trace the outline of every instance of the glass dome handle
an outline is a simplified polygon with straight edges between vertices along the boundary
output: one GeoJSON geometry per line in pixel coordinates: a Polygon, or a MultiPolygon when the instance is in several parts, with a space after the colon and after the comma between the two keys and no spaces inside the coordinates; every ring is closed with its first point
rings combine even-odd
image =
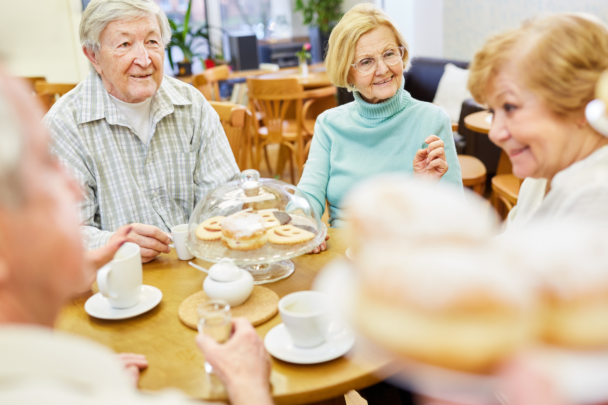
{"type": "Polygon", "coordinates": [[[241,187],[245,190],[245,195],[250,196],[255,196],[259,194],[259,185],[260,187],[259,180],[260,176],[258,171],[253,169],[249,169],[243,171],[241,175],[241,187]]]}
{"type": "Polygon", "coordinates": [[[253,169],[246,169],[248,170],[244,170],[241,174],[241,179],[243,183],[250,182],[248,181],[253,181],[257,182],[259,180],[260,176],[258,171],[253,169]]]}

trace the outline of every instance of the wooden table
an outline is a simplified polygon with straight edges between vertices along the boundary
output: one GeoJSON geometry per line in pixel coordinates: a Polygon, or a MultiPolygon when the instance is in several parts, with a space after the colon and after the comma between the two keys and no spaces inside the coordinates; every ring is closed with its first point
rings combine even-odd
{"type": "MultiPolygon", "coordinates": [[[[309,65],[309,73],[307,77],[303,77],[300,75],[297,67],[293,68],[283,68],[276,72],[272,72],[261,70],[251,70],[232,72],[229,76],[227,80],[252,77],[269,78],[280,78],[295,77],[303,85],[305,89],[309,89],[330,86],[332,85],[326,71],[323,63],[318,63],[316,64],[309,65]]],[[[175,77],[178,79],[191,84],[194,76],[185,76],[183,77],[175,77]]]]}
{"type": "MultiPolygon", "coordinates": [[[[201,290],[205,274],[189,266],[186,261],[179,261],[173,251],[144,266],[143,280],[144,284],[156,286],[164,292],[162,302],[155,308],[147,313],[128,320],[118,321],[106,321],[93,318],[85,313],[84,304],[90,293],[77,299],[64,308],[55,327],[59,329],[89,337],[119,352],[134,352],[146,355],[149,361],[149,368],[143,372],[140,381],[140,389],[154,391],[175,386],[195,398],[212,399],[224,399],[224,394],[212,389],[204,370],[204,358],[194,343],[196,332],[182,324],[178,317],[178,307],[185,298],[201,290]]],[[[343,357],[326,363],[314,365],[296,365],[273,359],[271,380],[274,400],[279,404],[295,404],[312,403],[340,396],[352,389],[358,389],[375,384],[380,379],[372,374],[377,371],[388,373],[391,366],[388,361],[379,359],[371,360],[356,348],[351,351],[349,358],[343,357]]],[[[317,255],[306,255],[293,259],[297,270],[289,278],[265,286],[275,291],[281,297],[292,292],[310,289],[313,279],[323,266],[336,257],[343,256],[347,247],[343,240],[345,234],[339,229],[329,229],[328,251],[317,255]]],[[[279,314],[268,322],[255,328],[262,338],[273,327],[281,323],[279,314]]],[[[208,268],[210,263],[195,259],[202,266],[208,268]]]]}
{"type": "Polygon", "coordinates": [[[297,69],[293,72],[279,72],[260,75],[256,78],[265,79],[290,78],[296,78],[300,84],[302,84],[305,89],[309,89],[332,86],[332,84],[325,69],[321,70],[309,70],[308,76],[304,77],[300,75],[297,69]]]}
{"type": "MultiPolygon", "coordinates": [[[[465,117],[464,120],[465,126],[469,129],[476,132],[488,135],[491,128],[491,119],[487,119],[493,115],[488,111],[478,111],[480,112],[473,113],[465,117]]],[[[500,156],[496,172],[497,175],[504,174],[512,174],[512,166],[509,158],[503,149],[500,156]]]]}
{"type": "Polygon", "coordinates": [[[491,128],[491,118],[488,121],[488,117],[493,117],[489,111],[478,111],[480,112],[473,113],[465,117],[464,120],[465,126],[470,130],[484,134],[488,134],[491,128]]]}

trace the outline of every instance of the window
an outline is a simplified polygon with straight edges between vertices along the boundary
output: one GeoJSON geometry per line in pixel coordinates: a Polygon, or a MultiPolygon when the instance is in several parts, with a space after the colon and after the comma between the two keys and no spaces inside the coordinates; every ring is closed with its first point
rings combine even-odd
{"type": "Polygon", "coordinates": [[[263,37],[265,29],[271,17],[271,9],[270,0],[220,0],[222,25],[225,30],[229,32],[246,32],[255,33],[259,37],[263,37]]]}
{"type": "MultiPolygon", "coordinates": [[[[188,7],[188,0],[154,0],[169,18],[182,21],[188,7]]],[[[193,0],[191,14],[191,21],[198,23],[204,23],[206,20],[206,7],[205,0],[193,0]]]]}

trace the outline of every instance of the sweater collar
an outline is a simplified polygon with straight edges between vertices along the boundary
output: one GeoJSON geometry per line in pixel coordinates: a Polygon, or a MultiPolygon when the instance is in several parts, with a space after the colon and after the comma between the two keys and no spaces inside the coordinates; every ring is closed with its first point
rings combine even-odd
{"type": "Polygon", "coordinates": [[[371,104],[365,101],[357,91],[353,92],[354,97],[357,110],[362,117],[371,120],[388,118],[403,110],[411,100],[411,95],[401,87],[394,96],[381,103],[375,104],[371,104]]]}

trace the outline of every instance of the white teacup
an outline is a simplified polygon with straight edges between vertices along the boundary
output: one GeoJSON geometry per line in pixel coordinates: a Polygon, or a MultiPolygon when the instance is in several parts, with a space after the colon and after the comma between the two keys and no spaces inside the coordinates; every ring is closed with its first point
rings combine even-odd
{"type": "Polygon", "coordinates": [[[173,244],[176,251],[177,255],[180,260],[190,260],[194,257],[188,249],[186,245],[186,241],[188,236],[188,224],[181,224],[171,228],[173,244]]]}
{"type": "Polygon", "coordinates": [[[281,299],[278,306],[281,318],[286,327],[288,333],[296,346],[307,348],[318,346],[324,342],[330,323],[328,312],[329,306],[329,299],[324,293],[313,291],[300,291],[286,296],[281,299]]]}
{"type": "Polygon", "coordinates": [[[112,261],[98,271],[97,276],[97,281],[99,289],[103,296],[108,299],[109,303],[113,308],[122,309],[133,307],[139,302],[143,280],[140,246],[134,243],[126,242],[117,251],[112,261]]]}

